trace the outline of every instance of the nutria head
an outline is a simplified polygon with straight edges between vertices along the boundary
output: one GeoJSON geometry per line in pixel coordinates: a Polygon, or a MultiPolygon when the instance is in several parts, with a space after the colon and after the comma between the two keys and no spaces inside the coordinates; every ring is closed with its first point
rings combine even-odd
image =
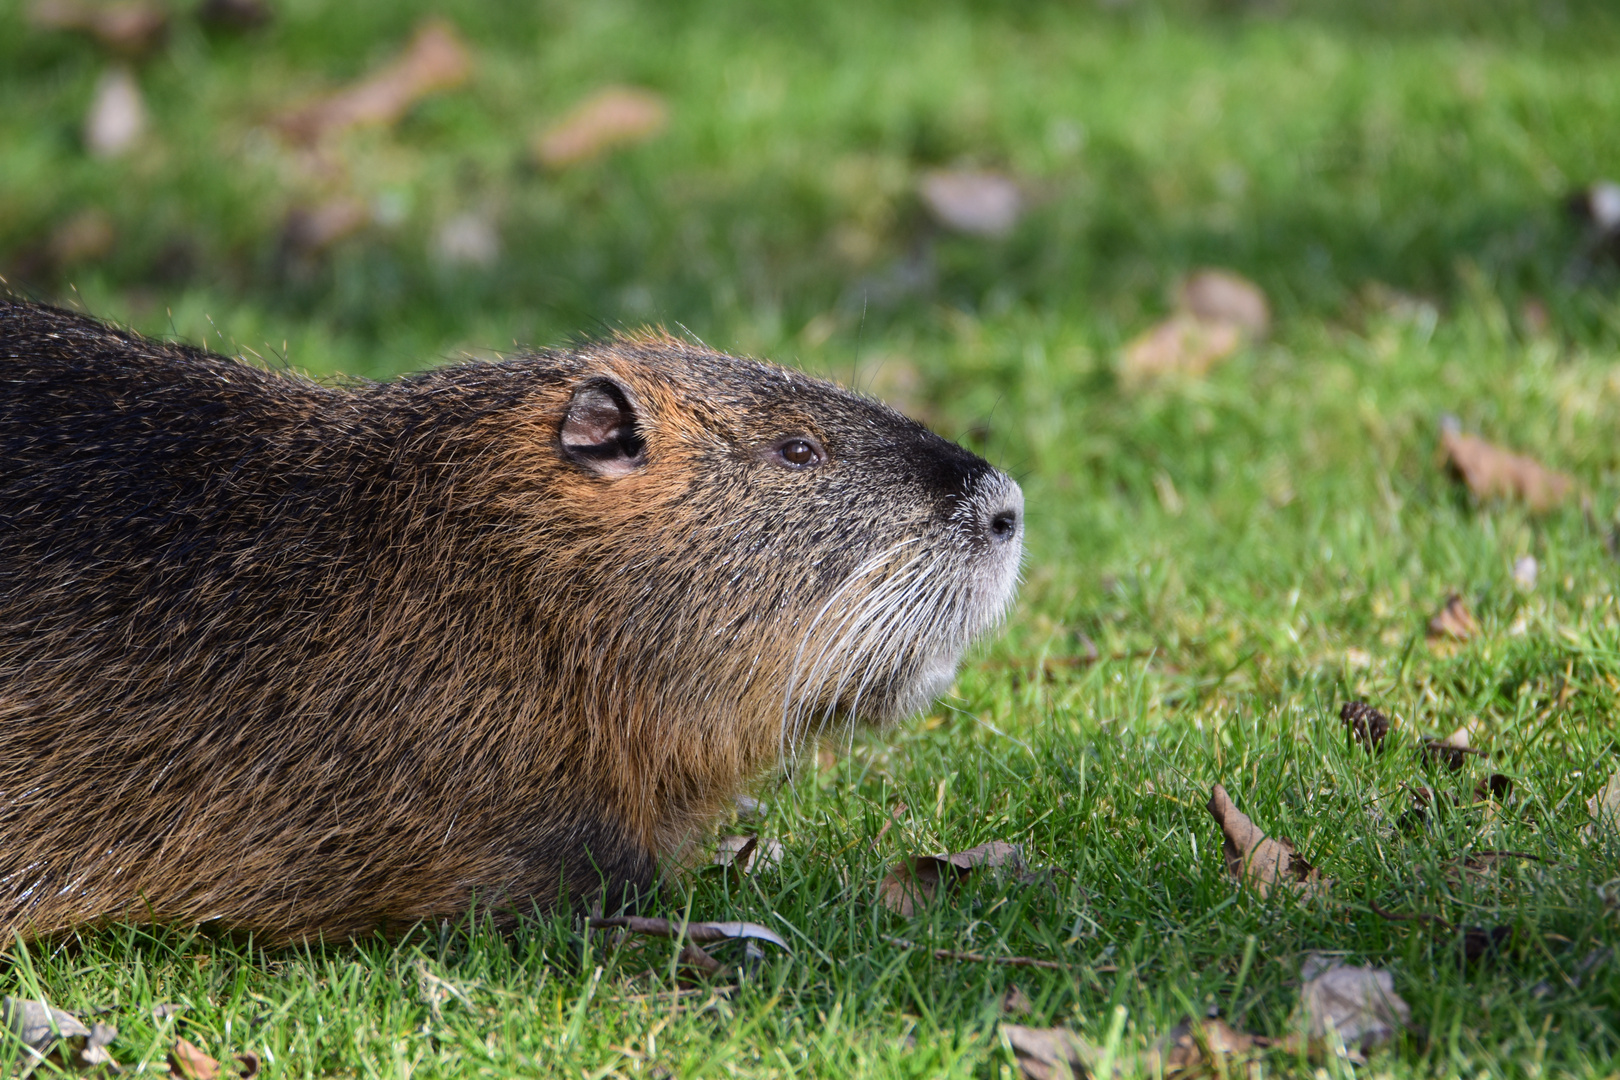
{"type": "Polygon", "coordinates": [[[533,522],[524,535],[530,557],[551,582],[569,580],[569,612],[561,612],[581,666],[609,656],[613,670],[601,670],[598,707],[633,715],[701,714],[736,738],[756,769],[838,721],[890,722],[914,713],[949,687],[966,646],[999,621],[1015,589],[1022,547],[1023,493],[1005,473],[880,403],[779,366],[722,355],[667,337],[641,336],[579,350],[531,423],[556,431],[548,449],[562,466],[513,497],[510,507],[533,522]]]}

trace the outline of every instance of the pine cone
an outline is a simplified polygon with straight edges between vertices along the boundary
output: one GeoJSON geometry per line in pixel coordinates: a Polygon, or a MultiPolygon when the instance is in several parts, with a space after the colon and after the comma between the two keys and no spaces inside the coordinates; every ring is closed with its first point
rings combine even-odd
{"type": "Polygon", "coordinates": [[[1340,711],[1341,720],[1347,729],[1347,737],[1354,742],[1360,742],[1370,752],[1381,752],[1383,740],[1390,728],[1390,720],[1375,707],[1360,701],[1352,701],[1344,704],[1340,711]]]}

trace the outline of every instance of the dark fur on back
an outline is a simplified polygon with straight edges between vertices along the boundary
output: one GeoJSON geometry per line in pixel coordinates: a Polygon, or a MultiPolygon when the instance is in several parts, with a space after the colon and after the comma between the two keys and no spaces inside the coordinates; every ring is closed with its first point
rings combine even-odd
{"type": "Polygon", "coordinates": [[[189,924],[213,919],[276,939],[388,930],[486,905],[507,913],[650,888],[659,858],[677,855],[721,805],[804,734],[782,728],[788,715],[889,717],[915,707],[919,673],[993,621],[1009,593],[1017,560],[959,523],[1014,488],[981,461],[882,407],[796,373],[653,335],[513,360],[450,366],[387,384],[335,388],[117,330],[68,312],[0,298],[0,931],[36,935],[117,919],[189,924]],[[570,460],[557,434],[584,387],[602,384],[629,403],[646,454],[618,478],[570,460]],[[847,607],[903,572],[918,582],[883,646],[847,607]],[[804,475],[769,465],[759,448],[803,430],[827,445],[829,464],[804,475]],[[939,548],[937,585],[885,561],[892,548],[939,548]],[[812,676],[807,647],[832,675],[812,676]]]}

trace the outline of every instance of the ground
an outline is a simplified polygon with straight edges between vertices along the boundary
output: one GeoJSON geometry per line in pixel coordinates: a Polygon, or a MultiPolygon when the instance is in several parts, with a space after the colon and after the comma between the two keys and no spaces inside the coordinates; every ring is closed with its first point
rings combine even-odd
{"type": "MultiPolygon", "coordinates": [[[[111,929],[53,949],[13,949],[0,984],[83,1015],[110,1009],[118,1060],[160,1070],[177,1032],[222,1058],[251,1050],[271,1075],[996,1076],[1017,1073],[1000,1012],[1012,984],[1030,999],[1023,1025],[1063,1026],[1127,1052],[1212,1009],[1237,1028],[1280,1038],[1296,1027],[1303,959],[1314,950],[1390,971],[1412,1024],[1368,1065],[1374,1075],[1613,1076],[1620,1040],[1620,839],[1587,812],[1620,761],[1620,614],[1615,600],[1620,403],[1620,276],[1563,205],[1570,192],[1620,172],[1620,16],[1596,0],[1337,4],[1319,0],[898,5],[338,3],[288,0],[259,31],[212,29],[176,4],[165,44],[131,63],[149,123],[121,157],[87,155],[80,133],[108,54],[82,34],[37,28],[20,2],[0,11],[0,270],[17,289],[268,363],[365,378],[649,323],[819,371],[892,400],[1016,474],[1028,497],[1026,582],[1004,633],[971,655],[951,696],[914,723],[838,743],[760,790],[781,865],[741,879],[702,874],[671,888],[662,915],[759,922],[789,942],[744,977],[678,974],[673,944],[582,947],[564,923],[538,923],[508,941],[468,928],[423,928],[404,942],[270,953],[205,937],[111,929]],[[426,15],[446,17],[472,56],[467,81],[424,97],[398,119],[301,150],[276,124],[288,109],[389,63],[426,15]],[[1205,265],[1230,269],[1264,288],[1273,321],[1203,376],[1130,379],[1129,343],[1172,311],[1177,284],[1205,265]],[[536,160],[533,139],[591,93],[616,82],[659,94],[669,119],[662,133],[566,168],[536,160]],[[1260,827],[1291,840],[1333,885],[1316,901],[1234,884],[1207,803],[1217,781],[1260,827]],[[1445,419],[1572,476],[1576,490],[1551,510],[1472,493],[1444,467],[1445,419]],[[906,919],[878,903],[878,882],[898,858],[1016,842],[1039,878],[981,872],[906,919]],[[1025,212],[1005,236],[955,233],[932,220],[917,185],[935,170],[991,170],[1018,183],[1025,212]],[[1381,755],[1347,740],[1339,709],[1364,699],[1394,719],[1381,755]],[[300,239],[289,214],[355,206],[351,230],[323,245],[300,239]],[[1466,727],[1476,748],[1455,772],[1422,756],[1419,741],[1466,727]],[[1428,621],[1455,594],[1479,624],[1466,641],[1430,640],[1428,621]],[[932,949],[1059,962],[1057,970],[934,957],[932,949]],[[183,1020],[154,1020],[156,1003],[186,1004],[183,1020]],[[1494,943],[1470,959],[1467,927],[1494,943]]],[[[1273,1050],[1268,1072],[1345,1076],[1346,1062],[1273,1050]]]]}

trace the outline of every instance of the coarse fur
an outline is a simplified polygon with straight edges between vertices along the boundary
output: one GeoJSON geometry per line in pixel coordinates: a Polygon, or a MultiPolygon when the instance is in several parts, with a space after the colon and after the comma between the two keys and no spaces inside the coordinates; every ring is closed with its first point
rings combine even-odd
{"type": "Polygon", "coordinates": [[[274,941],[355,935],[488,908],[504,919],[566,900],[614,904],[652,886],[659,860],[678,857],[741,788],[832,725],[900,719],[946,688],[966,644],[997,621],[1015,588],[1023,524],[1018,486],[983,461],[883,406],[802,374],[653,333],[495,362],[455,364],[387,383],[332,386],[126,332],[63,310],[0,297],[0,935],[44,936],[111,921],[232,927],[274,941]]]}

